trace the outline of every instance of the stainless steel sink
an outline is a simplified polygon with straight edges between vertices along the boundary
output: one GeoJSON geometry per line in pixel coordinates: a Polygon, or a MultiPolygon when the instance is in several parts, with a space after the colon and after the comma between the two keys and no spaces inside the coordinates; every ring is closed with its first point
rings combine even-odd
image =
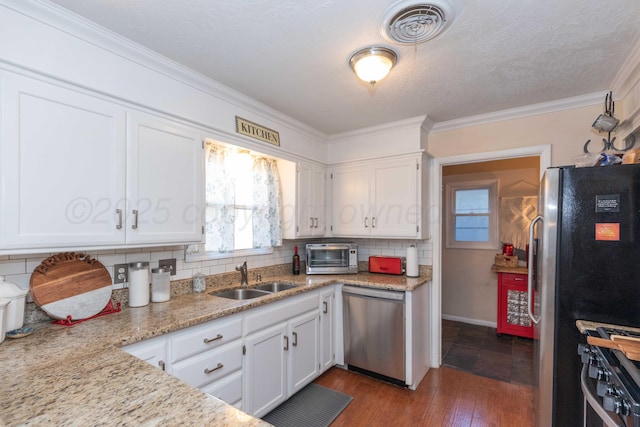
{"type": "Polygon", "coordinates": [[[261,285],[255,287],[254,289],[271,292],[273,293],[291,289],[300,286],[295,284],[275,282],[265,283],[261,285]]]}
{"type": "Polygon", "coordinates": [[[234,289],[225,291],[215,292],[211,292],[210,295],[230,299],[240,300],[244,300],[256,298],[264,296],[271,294],[271,292],[255,289],[250,289],[242,288],[240,289],[234,289]]]}

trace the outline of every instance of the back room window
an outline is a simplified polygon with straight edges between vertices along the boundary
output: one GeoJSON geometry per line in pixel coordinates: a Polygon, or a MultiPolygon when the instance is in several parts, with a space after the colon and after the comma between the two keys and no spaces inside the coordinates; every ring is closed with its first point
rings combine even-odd
{"type": "Polygon", "coordinates": [[[446,206],[446,224],[447,228],[446,247],[451,248],[484,249],[497,249],[498,232],[497,227],[497,180],[488,181],[460,182],[446,184],[447,201],[446,206]]]}

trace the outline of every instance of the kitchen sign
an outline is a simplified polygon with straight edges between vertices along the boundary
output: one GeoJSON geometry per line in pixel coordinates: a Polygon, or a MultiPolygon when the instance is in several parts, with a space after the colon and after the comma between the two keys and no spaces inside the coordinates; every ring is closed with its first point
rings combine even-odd
{"type": "Polygon", "coordinates": [[[243,135],[280,147],[280,142],[279,133],[273,130],[257,124],[237,116],[235,117],[236,125],[236,132],[243,135]]]}

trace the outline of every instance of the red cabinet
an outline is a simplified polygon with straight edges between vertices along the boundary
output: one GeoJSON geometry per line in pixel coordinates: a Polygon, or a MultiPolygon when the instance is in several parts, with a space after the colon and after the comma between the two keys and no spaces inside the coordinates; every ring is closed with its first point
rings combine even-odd
{"type": "Polygon", "coordinates": [[[521,274],[498,272],[498,307],[497,334],[507,334],[531,338],[533,337],[533,324],[527,313],[527,274],[521,274]]]}

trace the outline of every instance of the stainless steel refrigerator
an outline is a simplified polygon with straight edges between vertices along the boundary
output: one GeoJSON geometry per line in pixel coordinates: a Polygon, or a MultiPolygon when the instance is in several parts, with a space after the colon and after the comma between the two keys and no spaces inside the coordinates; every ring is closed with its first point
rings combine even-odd
{"type": "Polygon", "coordinates": [[[575,325],[577,319],[640,327],[640,165],[616,165],[611,166],[584,168],[563,167],[547,169],[541,183],[538,216],[532,223],[530,231],[529,288],[531,315],[535,323],[534,336],[535,378],[534,404],[537,427],[566,427],[583,425],[583,399],[580,387],[580,374],[581,362],[577,352],[578,343],[585,341],[575,325]]]}

